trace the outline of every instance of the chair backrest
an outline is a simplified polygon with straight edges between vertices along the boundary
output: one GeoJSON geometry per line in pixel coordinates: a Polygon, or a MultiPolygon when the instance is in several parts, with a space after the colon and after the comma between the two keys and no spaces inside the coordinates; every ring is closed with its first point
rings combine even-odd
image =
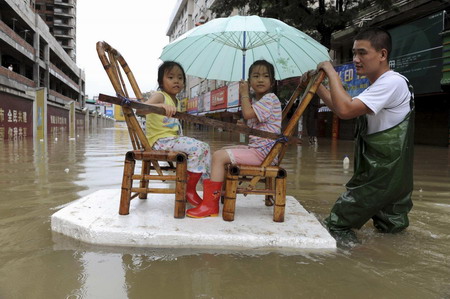
{"type": "MultiPolygon", "coordinates": [[[[138,100],[142,100],[143,98],[142,94],[133,74],[130,69],[130,68],[121,54],[107,43],[103,41],[104,42],[97,42],[96,47],[98,55],[109,78],[114,88],[117,95],[122,97],[129,98],[129,96],[124,78],[121,72],[125,73],[135,95],[138,100]]],[[[134,150],[142,149],[147,150],[151,150],[151,147],[138,121],[132,108],[122,106],[122,110],[126,121],[130,137],[134,150]]]]}
{"type": "MultiPolygon", "coordinates": [[[[325,73],[323,71],[319,71],[309,77],[309,82],[304,89],[302,96],[300,100],[300,103],[286,126],[283,131],[283,135],[288,137],[292,136],[293,132],[305,110],[316,92],[319,86],[325,77],[325,73]]],[[[265,167],[271,165],[276,157],[278,157],[277,167],[281,164],[283,158],[287,148],[288,144],[285,140],[280,140],[275,143],[270,151],[263,161],[261,166],[265,167]]],[[[293,104],[295,100],[300,94],[303,88],[300,84],[295,91],[289,102],[288,103],[289,107],[288,109],[287,105],[283,111],[283,118],[287,115],[288,110],[293,104]]],[[[250,188],[256,185],[260,178],[259,176],[255,176],[251,181],[249,185],[250,188]]]]}
{"type": "MultiPolygon", "coordinates": [[[[312,76],[309,72],[309,80],[300,99],[300,103],[288,123],[283,132],[283,135],[288,137],[292,136],[295,128],[298,127],[298,123],[301,117],[315,95],[317,90],[325,77],[325,73],[322,71],[317,71],[312,76]]],[[[288,143],[282,143],[278,158],[278,165],[281,164],[283,158],[287,148],[288,143]]]]}

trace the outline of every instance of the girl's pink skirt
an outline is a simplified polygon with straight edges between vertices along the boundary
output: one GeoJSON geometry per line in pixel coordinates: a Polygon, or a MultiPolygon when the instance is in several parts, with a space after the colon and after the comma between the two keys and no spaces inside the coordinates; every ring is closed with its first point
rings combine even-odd
{"type": "Polygon", "coordinates": [[[260,165],[264,159],[264,155],[254,148],[251,148],[245,145],[239,145],[237,146],[227,147],[223,149],[225,149],[230,157],[231,163],[235,164],[256,165],[260,165]]]}

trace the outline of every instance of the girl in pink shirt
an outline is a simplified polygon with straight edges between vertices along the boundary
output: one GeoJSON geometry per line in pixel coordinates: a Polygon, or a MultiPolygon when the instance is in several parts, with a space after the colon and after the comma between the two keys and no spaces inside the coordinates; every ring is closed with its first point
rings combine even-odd
{"type": "MultiPolygon", "coordinates": [[[[248,82],[244,81],[240,81],[239,91],[243,118],[247,121],[247,125],[251,128],[272,132],[277,134],[281,133],[281,124],[282,116],[281,103],[275,94],[271,92],[272,88],[275,84],[274,69],[273,65],[264,60],[257,60],[249,67],[249,77],[248,82]],[[254,91],[255,97],[251,102],[249,95],[249,84],[254,91]]],[[[212,217],[218,216],[219,210],[219,201],[225,173],[225,165],[231,163],[251,165],[260,165],[272,147],[275,141],[255,136],[249,136],[249,145],[245,146],[237,146],[224,148],[215,152],[212,157],[211,176],[211,180],[204,180],[204,197],[202,203],[195,208],[187,210],[187,216],[194,218],[212,217]]]]}

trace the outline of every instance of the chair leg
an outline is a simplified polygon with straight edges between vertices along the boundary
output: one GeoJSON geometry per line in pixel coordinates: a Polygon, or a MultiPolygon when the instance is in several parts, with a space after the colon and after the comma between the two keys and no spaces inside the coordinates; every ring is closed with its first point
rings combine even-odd
{"type": "Polygon", "coordinates": [[[187,177],[187,158],[183,161],[177,162],[176,167],[176,180],[175,201],[174,218],[184,218],[186,210],[186,199],[187,177]]]}
{"type": "Polygon", "coordinates": [[[232,221],[234,220],[235,212],[235,208],[237,193],[237,189],[238,181],[239,177],[236,175],[231,175],[227,170],[225,181],[225,190],[224,203],[223,207],[222,216],[223,220],[228,221],[232,221]]]}
{"type": "MultiPolygon", "coordinates": [[[[150,167],[151,163],[150,161],[144,161],[143,159],[142,164],[142,168],[141,173],[142,177],[140,183],[140,188],[144,188],[147,189],[149,184],[149,180],[144,179],[145,175],[149,175],[150,171],[150,167]]],[[[147,194],[146,192],[144,193],[139,193],[139,198],[142,199],[147,199],[147,194]]]]}
{"type": "MultiPolygon", "coordinates": [[[[226,183],[226,179],[225,179],[222,185],[222,190],[220,200],[220,204],[222,204],[223,206],[225,199],[225,191],[226,183]]],[[[228,170],[228,166],[226,165],[225,165],[225,172],[226,174],[228,170]]]]}
{"type": "MultiPolygon", "coordinates": [[[[273,187],[273,182],[274,182],[272,177],[266,177],[265,182],[266,189],[271,190],[273,190],[274,186],[273,187]]],[[[266,195],[265,198],[265,205],[268,206],[273,206],[274,202],[273,197],[273,195],[266,195]]]]}
{"type": "Polygon", "coordinates": [[[273,221],[276,222],[284,222],[285,211],[286,195],[286,177],[282,177],[284,178],[276,178],[275,181],[275,193],[276,191],[275,200],[275,204],[274,208],[273,221]]]}
{"type": "Polygon", "coordinates": [[[133,182],[132,177],[134,173],[135,165],[135,160],[132,153],[127,153],[125,158],[123,178],[122,182],[121,197],[120,201],[119,214],[122,215],[128,215],[129,213],[131,197],[131,191],[133,182]]]}

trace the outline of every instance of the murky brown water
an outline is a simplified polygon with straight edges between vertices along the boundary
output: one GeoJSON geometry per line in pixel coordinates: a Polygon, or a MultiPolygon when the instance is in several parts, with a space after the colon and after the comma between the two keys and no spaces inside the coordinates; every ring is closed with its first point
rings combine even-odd
{"type": "MultiPolygon", "coordinates": [[[[0,143],[0,298],[265,298],[450,298],[450,151],[446,148],[416,146],[414,207],[410,215],[411,225],[406,232],[396,235],[377,234],[370,223],[358,233],[363,245],[349,251],[341,250],[334,252],[311,251],[295,254],[212,251],[101,247],[84,244],[50,231],[50,215],[70,202],[100,189],[120,188],[124,153],[131,148],[126,130],[115,128],[79,136],[76,142],[62,136],[33,144],[32,140],[0,143]]],[[[342,169],[342,157],[353,152],[352,142],[320,139],[318,148],[306,146],[291,146],[283,163],[289,172],[288,194],[296,197],[305,208],[322,221],[352,174],[342,169]]],[[[240,139],[236,134],[187,130],[191,135],[210,142],[212,150],[240,139]]]]}

